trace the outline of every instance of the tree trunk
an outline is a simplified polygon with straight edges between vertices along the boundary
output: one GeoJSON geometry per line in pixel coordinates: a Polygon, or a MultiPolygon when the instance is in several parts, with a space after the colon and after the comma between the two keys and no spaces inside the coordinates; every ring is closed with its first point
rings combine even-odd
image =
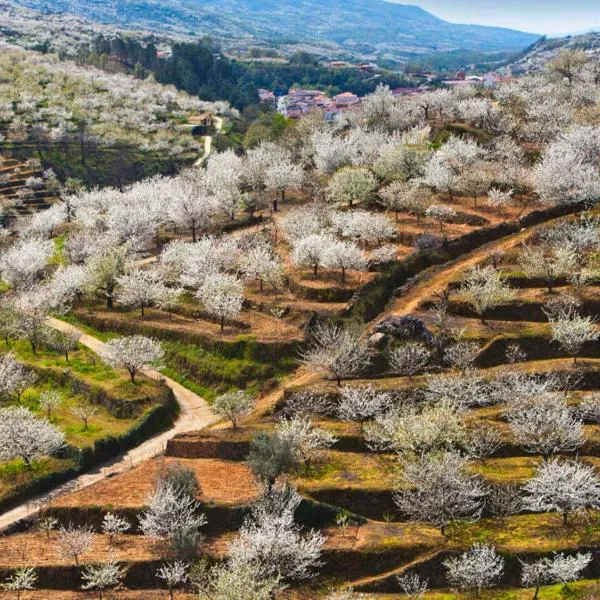
{"type": "Polygon", "coordinates": [[[534,596],[533,595],[533,600],[537,600],[539,593],[540,586],[538,584],[535,589],[534,596]]]}
{"type": "Polygon", "coordinates": [[[224,322],[225,318],[226,317],[222,316],[220,322],[220,329],[222,333],[224,330],[224,322]]]}
{"type": "Polygon", "coordinates": [[[341,267],[342,272],[342,276],[341,279],[342,283],[345,283],[346,279],[345,278],[345,267],[341,267]]]}
{"type": "Polygon", "coordinates": [[[568,523],[568,513],[569,512],[565,511],[563,513],[563,524],[565,527],[568,523]]]}
{"type": "Polygon", "coordinates": [[[107,309],[112,309],[114,306],[114,302],[113,298],[112,293],[108,293],[107,296],[107,309]]]}
{"type": "Polygon", "coordinates": [[[132,384],[135,384],[135,371],[133,370],[129,370],[130,378],[132,384]]]}
{"type": "Polygon", "coordinates": [[[318,265],[316,263],[313,268],[313,272],[314,276],[317,276],[318,269],[318,265]]]}
{"type": "Polygon", "coordinates": [[[145,315],[144,308],[145,308],[143,302],[141,305],[141,318],[143,319],[145,315]]]}
{"type": "Polygon", "coordinates": [[[276,196],[273,200],[272,206],[273,208],[273,212],[277,212],[278,210],[278,199],[276,196]]]}
{"type": "Polygon", "coordinates": [[[192,237],[194,244],[197,240],[196,227],[194,224],[191,228],[192,233],[192,237]]]}

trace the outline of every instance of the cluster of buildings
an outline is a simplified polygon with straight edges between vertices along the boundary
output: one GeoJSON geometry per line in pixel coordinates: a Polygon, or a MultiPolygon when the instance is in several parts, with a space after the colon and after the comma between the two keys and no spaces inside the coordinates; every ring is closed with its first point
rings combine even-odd
{"type": "MultiPolygon", "coordinates": [[[[332,98],[328,96],[321,90],[299,89],[291,89],[287,95],[279,98],[277,102],[277,110],[289,118],[298,118],[305,114],[316,111],[322,112],[326,119],[331,119],[337,114],[353,109],[360,105],[361,101],[360,97],[350,92],[345,92],[337,95],[332,98]]],[[[260,90],[261,97],[261,101],[271,101],[271,96],[267,95],[267,90],[260,90]]]]}
{"type": "Polygon", "coordinates": [[[514,78],[494,73],[487,73],[482,76],[474,76],[468,75],[463,71],[458,71],[453,79],[447,79],[442,82],[450,87],[471,86],[469,85],[482,86],[492,88],[504,83],[514,80],[514,78]]]}
{"type": "MultiPolygon", "coordinates": [[[[272,91],[265,89],[259,89],[260,102],[274,106],[282,114],[291,118],[298,118],[308,113],[317,111],[321,112],[326,120],[331,120],[337,115],[358,107],[361,103],[361,98],[354,93],[345,92],[329,98],[324,91],[313,89],[290,89],[287,95],[277,97],[272,91]]],[[[457,71],[452,78],[445,79],[441,82],[449,87],[468,86],[482,86],[490,88],[515,79],[513,77],[498,73],[488,73],[482,76],[476,75],[469,75],[464,71],[457,71]]],[[[425,84],[419,87],[399,87],[391,90],[394,96],[409,96],[416,95],[428,88],[425,84]]],[[[343,61],[332,61],[341,65],[343,61]]],[[[429,81],[433,75],[431,73],[429,81]]]]}

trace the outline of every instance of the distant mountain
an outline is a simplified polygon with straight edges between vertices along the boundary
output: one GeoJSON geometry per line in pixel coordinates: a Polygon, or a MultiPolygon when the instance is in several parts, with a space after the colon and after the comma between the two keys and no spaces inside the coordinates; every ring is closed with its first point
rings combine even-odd
{"type": "Polygon", "coordinates": [[[546,64],[564,50],[583,50],[589,55],[600,59],[600,32],[590,32],[579,35],[574,35],[557,38],[547,38],[543,37],[520,54],[511,62],[510,66],[513,70],[531,72],[542,70],[546,64]]]}
{"type": "Polygon", "coordinates": [[[352,54],[406,58],[418,54],[461,49],[479,51],[519,51],[533,43],[538,36],[509,29],[448,23],[418,7],[393,3],[382,0],[309,0],[18,0],[21,4],[44,11],[72,13],[99,22],[132,28],[163,32],[167,31],[181,35],[210,35],[216,38],[252,40],[320,47],[326,45],[352,54]]]}

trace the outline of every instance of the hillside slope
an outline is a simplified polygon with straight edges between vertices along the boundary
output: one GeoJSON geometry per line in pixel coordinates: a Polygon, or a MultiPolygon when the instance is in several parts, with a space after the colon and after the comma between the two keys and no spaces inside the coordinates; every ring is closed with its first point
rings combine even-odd
{"type": "Polygon", "coordinates": [[[157,31],[169,31],[181,34],[206,34],[214,36],[298,42],[328,42],[342,49],[365,55],[379,53],[401,56],[409,56],[417,53],[452,50],[458,48],[483,51],[520,50],[537,40],[536,35],[507,29],[448,23],[417,7],[391,3],[380,0],[335,0],[325,3],[314,0],[126,0],[119,2],[112,0],[19,0],[23,5],[50,12],[69,12],[97,21],[157,31]]]}
{"type": "Polygon", "coordinates": [[[535,43],[518,56],[515,61],[511,63],[511,68],[530,72],[534,72],[543,69],[546,64],[561,52],[567,50],[584,50],[589,56],[600,57],[600,32],[590,32],[584,34],[564,37],[560,38],[542,38],[535,43]]]}

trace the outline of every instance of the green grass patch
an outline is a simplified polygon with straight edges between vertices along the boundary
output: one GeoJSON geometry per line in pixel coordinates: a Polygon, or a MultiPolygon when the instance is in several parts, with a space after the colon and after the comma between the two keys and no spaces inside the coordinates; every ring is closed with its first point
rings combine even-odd
{"type": "Polygon", "coordinates": [[[75,316],[71,314],[57,316],[56,318],[72,325],[78,328],[85,333],[94,337],[104,342],[120,337],[122,337],[120,334],[112,332],[101,332],[86,324],[75,316]]]}

